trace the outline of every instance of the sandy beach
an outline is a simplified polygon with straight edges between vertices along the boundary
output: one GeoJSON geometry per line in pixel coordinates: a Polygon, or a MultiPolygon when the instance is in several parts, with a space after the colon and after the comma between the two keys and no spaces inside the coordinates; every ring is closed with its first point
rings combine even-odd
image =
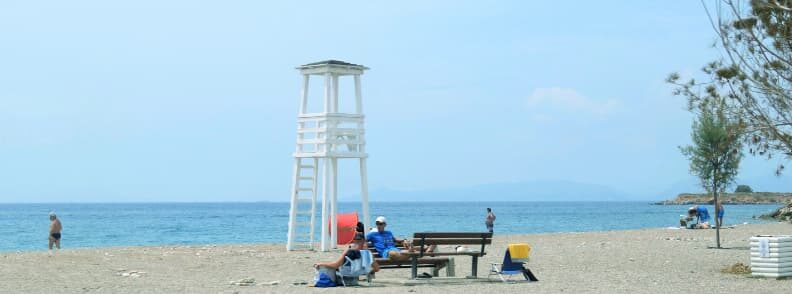
{"type": "Polygon", "coordinates": [[[378,273],[373,285],[346,289],[338,288],[327,290],[311,288],[314,262],[329,260],[338,256],[339,252],[288,252],[279,244],[133,247],[85,249],[68,249],[68,239],[64,240],[65,249],[51,257],[45,252],[0,252],[0,292],[5,293],[294,293],[317,291],[339,291],[385,293],[497,292],[568,293],[675,293],[709,291],[727,293],[788,293],[792,286],[792,279],[781,280],[756,278],[743,274],[722,273],[723,269],[737,263],[750,264],[748,237],[759,234],[792,234],[792,223],[741,225],[735,228],[721,230],[722,246],[727,249],[713,249],[715,230],[650,229],[622,231],[495,236],[493,245],[487,248],[488,255],[479,260],[479,280],[472,281],[459,278],[470,274],[470,257],[456,257],[456,278],[429,279],[416,284],[409,281],[409,269],[384,270],[378,273]],[[533,246],[529,267],[541,281],[532,283],[504,284],[497,280],[486,281],[489,263],[502,261],[506,243],[527,242],[533,246]],[[231,283],[253,278],[255,284],[243,286],[231,283]]]}

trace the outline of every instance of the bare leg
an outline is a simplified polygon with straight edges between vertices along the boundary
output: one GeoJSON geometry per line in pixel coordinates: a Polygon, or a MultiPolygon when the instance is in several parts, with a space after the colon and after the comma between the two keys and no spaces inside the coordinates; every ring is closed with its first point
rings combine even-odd
{"type": "Polygon", "coordinates": [[[405,260],[409,259],[410,255],[406,254],[402,254],[401,252],[397,251],[393,250],[395,251],[391,251],[388,253],[389,259],[396,260],[405,260]]]}
{"type": "Polygon", "coordinates": [[[60,243],[60,239],[57,239],[55,242],[56,247],[57,249],[61,249],[60,243]]]}
{"type": "Polygon", "coordinates": [[[49,250],[52,250],[53,249],[54,239],[51,235],[48,239],[49,241],[49,245],[48,243],[49,250]]]}

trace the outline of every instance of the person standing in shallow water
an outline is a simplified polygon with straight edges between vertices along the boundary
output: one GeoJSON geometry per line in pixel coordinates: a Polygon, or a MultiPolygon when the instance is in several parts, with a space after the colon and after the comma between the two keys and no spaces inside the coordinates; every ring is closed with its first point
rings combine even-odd
{"type": "Polygon", "coordinates": [[[49,250],[53,250],[53,245],[55,245],[57,249],[61,249],[60,244],[62,225],[60,221],[54,213],[50,213],[49,216],[51,222],[49,232],[49,250]]]}
{"type": "Polygon", "coordinates": [[[717,203],[717,220],[716,224],[718,227],[722,227],[723,222],[724,210],[722,203],[718,202],[720,203],[717,203]]]}
{"type": "Polygon", "coordinates": [[[487,208],[487,215],[485,220],[485,224],[487,228],[488,232],[493,233],[494,225],[494,221],[496,218],[496,217],[492,211],[491,208],[487,208]]]}

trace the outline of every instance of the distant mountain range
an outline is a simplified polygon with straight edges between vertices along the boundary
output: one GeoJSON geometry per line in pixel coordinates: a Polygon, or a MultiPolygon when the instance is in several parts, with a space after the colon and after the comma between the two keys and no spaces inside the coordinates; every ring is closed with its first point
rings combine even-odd
{"type": "MultiPolygon", "coordinates": [[[[604,185],[590,184],[567,181],[526,181],[520,182],[485,184],[459,188],[416,190],[412,191],[404,190],[380,189],[369,192],[371,201],[629,201],[635,199],[628,194],[604,185]]],[[[360,199],[356,197],[354,200],[360,199]]]]}

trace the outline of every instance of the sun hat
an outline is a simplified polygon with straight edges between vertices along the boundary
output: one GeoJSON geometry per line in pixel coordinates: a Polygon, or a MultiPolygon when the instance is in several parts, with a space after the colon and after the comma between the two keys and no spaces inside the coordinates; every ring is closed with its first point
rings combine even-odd
{"type": "Polygon", "coordinates": [[[384,216],[380,216],[376,218],[375,222],[378,223],[387,223],[386,218],[384,216]]]}

